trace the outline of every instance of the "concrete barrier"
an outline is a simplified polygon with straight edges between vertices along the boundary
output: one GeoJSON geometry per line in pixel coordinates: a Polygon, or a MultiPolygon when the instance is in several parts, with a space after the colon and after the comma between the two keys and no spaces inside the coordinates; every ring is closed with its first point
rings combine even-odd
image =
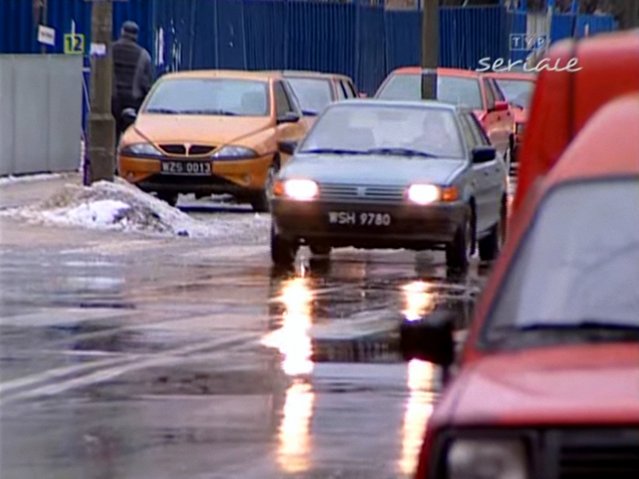
{"type": "Polygon", "coordinates": [[[82,60],[81,56],[49,55],[0,55],[0,175],[72,171],[78,169],[80,162],[80,142],[82,134],[82,60]]]}

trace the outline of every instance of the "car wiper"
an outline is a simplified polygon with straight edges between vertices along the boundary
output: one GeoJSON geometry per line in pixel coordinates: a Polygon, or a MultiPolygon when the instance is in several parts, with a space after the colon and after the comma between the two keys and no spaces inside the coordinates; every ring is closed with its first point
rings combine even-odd
{"type": "Polygon", "coordinates": [[[316,149],[311,149],[300,151],[300,153],[317,154],[325,154],[346,155],[363,155],[368,154],[368,152],[359,150],[342,149],[324,148],[314,148],[316,149]]]}
{"type": "Polygon", "coordinates": [[[149,108],[145,111],[148,113],[169,114],[177,114],[182,113],[179,111],[167,108],[149,108]]]}
{"type": "Polygon", "coordinates": [[[439,156],[432,153],[408,148],[394,147],[388,147],[384,148],[379,148],[369,149],[366,153],[373,154],[387,155],[402,156],[410,156],[408,157],[416,156],[430,158],[434,158],[439,156]]]}
{"type": "Polygon", "coordinates": [[[302,110],[301,112],[303,116],[318,116],[318,112],[314,110],[302,110]]]}
{"type": "Polygon", "coordinates": [[[187,114],[212,115],[219,116],[236,116],[237,113],[230,111],[218,109],[192,109],[190,110],[184,110],[180,113],[187,114]]]}
{"type": "Polygon", "coordinates": [[[599,320],[584,320],[574,323],[533,323],[515,327],[514,331],[523,333],[530,332],[552,333],[565,334],[581,334],[597,336],[615,334],[628,334],[634,336],[639,336],[639,324],[637,325],[619,323],[615,323],[599,320]]]}

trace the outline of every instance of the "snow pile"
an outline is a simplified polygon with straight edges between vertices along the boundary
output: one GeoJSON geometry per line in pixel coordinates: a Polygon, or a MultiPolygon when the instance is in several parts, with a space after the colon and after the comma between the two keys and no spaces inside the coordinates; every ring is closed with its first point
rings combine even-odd
{"type": "Polygon", "coordinates": [[[196,237],[210,237],[227,234],[223,225],[207,224],[192,218],[183,212],[119,179],[114,183],[102,181],[94,184],[90,187],[69,184],[49,199],[32,206],[3,211],[3,215],[19,218],[32,222],[65,226],[74,226],[92,229],[113,230],[196,237]]]}

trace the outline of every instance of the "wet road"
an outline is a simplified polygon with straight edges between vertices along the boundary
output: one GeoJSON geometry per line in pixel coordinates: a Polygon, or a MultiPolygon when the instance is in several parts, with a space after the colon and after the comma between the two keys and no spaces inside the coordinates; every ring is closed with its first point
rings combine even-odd
{"type": "Polygon", "coordinates": [[[468,274],[456,278],[446,270],[442,253],[336,251],[329,262],[312,262],[304,249],[293,272],[283,273],[272,271],[266,242],[268,221],[237,209],[183,202],[184,210],[211,223],[221,220],[253,225],[250,236],[241,228],[221,245],[188,238],[169,239],[2,224],[0,282],[3,318],[0,323],[1,478],[405,478],[413,471],[426,420],[439,387],[439,371],[424,362],[402,363],[397,353],[397,329],[402,318],[423,315],[436,308],[453,309],[465,323],[486,274],[486,268],[474,262],[468,274]]]}

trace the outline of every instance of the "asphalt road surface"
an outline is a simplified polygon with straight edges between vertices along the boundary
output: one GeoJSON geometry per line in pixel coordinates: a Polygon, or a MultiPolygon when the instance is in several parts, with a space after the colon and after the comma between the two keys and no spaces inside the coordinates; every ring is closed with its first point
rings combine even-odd
{"type": "Polygon", "coordinates": [[[467,275],[454,275],[446,270],[443,253],[339,250],[327,261],[309,261],[309,253],[303,249],[293,272],[272,271],[267,244],[268,222],[241,207],[184,201],[181,208],[204,221],[236,222],[242,227],[219,244],[190,238],[167,239],[16,224],[2,221],[0,279],[2,318],[0,322],[0,474],[3,479],[48,478],[385,478],[410,477],[425,427],[440,385],[439,370],[424,362],[402,363],[397,351],[398,327],[403,318],[421,316],[439,307],[455,311],[463,328],[488,269],[474,261],[467,275]]]}

